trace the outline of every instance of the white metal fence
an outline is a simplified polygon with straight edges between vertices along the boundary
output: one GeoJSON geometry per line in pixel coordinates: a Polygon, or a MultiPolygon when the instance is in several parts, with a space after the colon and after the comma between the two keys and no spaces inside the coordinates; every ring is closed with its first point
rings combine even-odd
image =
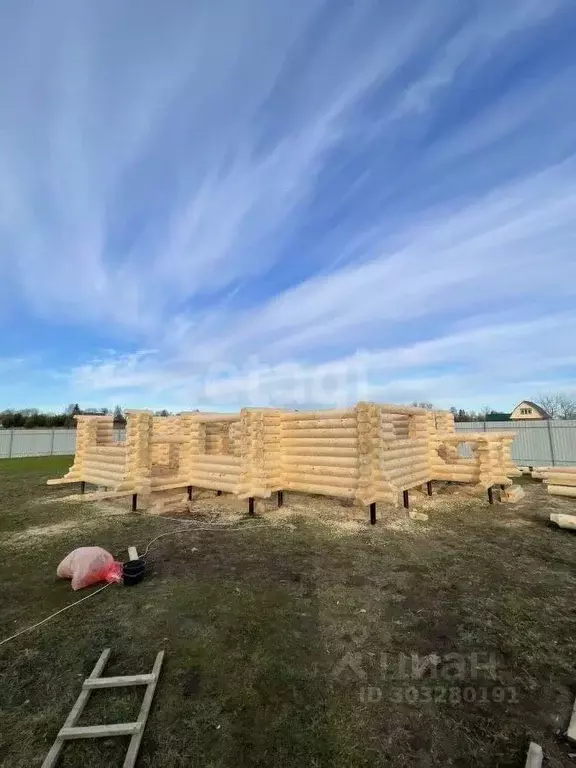
{"type": "MultiPolygon", "coordinates": [[[[518,466],[564,466],[576,464],[576,420],[548,420],[550,421],[456,422],[456,432],[499,431],[511,430],[516,432],[516,439],[513,444],[513,458],[518,466]]],[[[74,454],[76,430],[56,428],[54,429],[0,429],[0,458],[52,455],[69,455],[74,454]]],[[[118,439],[124,439],[124,430],[117,430],[114,435],[118,439]]]]}
{"type": "MultiPolygon", "coordinates": [[[[50,428],[26,429],[0,429],[0,458],[11,458],[33,456],[62,455],[72,455],[75,451],[76,429],[50,428]]],[[[123,439],[124,430],[116,430],[115,435],[116,439],[123,439]]]]}
{"type": "Polygon", "coordinates": [[[513,431],[517,434],[512,449],[513,459],[518,466],[567,466],[576,464],[576,420],[543,420],[541,421],[462,422],[456,422],[456,432],[501,431],[513,431]]]}

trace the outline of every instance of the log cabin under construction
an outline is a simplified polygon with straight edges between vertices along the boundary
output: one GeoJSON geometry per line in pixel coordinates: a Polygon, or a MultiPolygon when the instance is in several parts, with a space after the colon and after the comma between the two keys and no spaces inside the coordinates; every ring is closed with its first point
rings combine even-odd
{"type": "Polygon", "coordinates": [[[283,490],[344,498],[369,507],[371,523],[376,521],[376,502],[409,506],[408,491],[426,485],[430,494],[433,480],[472,484],[478,491],[487,492],[491,503],[493,486],[505,489],[513,484],[511,478],[521,474],[514,465],[511,452],[514,433],[485,432],[457,434],[451,412],[382,404],[360,402],[356,406],[340,410],[294,411],[276,409],[244,408],[238,413],[185,412],[165,418],[144,410],[127,410],[125,439],[117,439],[112,416],[77,416],[76,450],[73,465],[63,478],[48,480],[48,484],[81,483],[82,493],[87,482],[103,490],[97,494],[98,499],[132,495],[132,507],[163,512],[185,507],[193,487],[229,493],[248,500],[250,513],[254,512],[254,498],[268,498],[275,492],[281,505],[283,490]],[[463,442],[472,448],[472,458],[463,458],[458,449],[463,442]]]}

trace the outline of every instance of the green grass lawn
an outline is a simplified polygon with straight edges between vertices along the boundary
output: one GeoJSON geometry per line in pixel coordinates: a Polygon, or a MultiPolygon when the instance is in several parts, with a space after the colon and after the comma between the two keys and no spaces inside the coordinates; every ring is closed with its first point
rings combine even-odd
{"type": "Polygon", "coordinates": [[[65,473],[73,461],[73,456],[45,456],[20,458],[0,459],[0,474],[17,474],[34,472],[38,474],[44,474],[49,477],[58,476],[65,473]]]}
{"type": "MultiPolygon", "coordinates": [[[[159,650],[166,649],[165,662],[140,752],[139,767],[307,766],[523,766],[529,739],[542,743],[550,767],[569,765],[568,749],[558,734],[567,726],[573,701],[576,539],[569,533],[550,529],[544,524],[551,504],[572,508],[569,502],[547,499],[540,485],[532,485],[527,501],[514,507],[473,501],[437,506],[426,523],[407,521],[403,510],[379,509],[379,525],[347,532],[325,524],[326,519],[365,514],[326,500],[314,500],[323,523],[306,514],[286,518],[289,525],[279,526],[273,503],[255,522],[239,515],[233,531],[199,531],[161,538],[151,546],[146,580],[134,588],[113,586],[38,629],[0,647],[0,765],[9,768],[39,766],[103,648],[113,648],[106,674],[148,673],[159,650]],[[482,663],[493,655],[494,669],[471,669],[475,652],[482,663]],[[436,677],[431,676],[430,658],[437,660],[436,677]]],[[[116,511],[111,505],[62,501],[74,487],[46,487],[46,477],[62,475],[70,463],[68,457],[0,461],[0,640],[85,595],[54,576],[59,560],[78,545],[99,544],[123,561],[131,543],[141,551],[153,536],[182,527],[177,522],[116,511]]],[[[81,720],[82,725],[135,719],[144,689],[96,691],[81,720]]],[[[88,768],[121,765],[126,739],[74,742],[66,746],[61,765],[88,768]]],[[[302,498],[286,493],[287,515],[302,498]]]]}

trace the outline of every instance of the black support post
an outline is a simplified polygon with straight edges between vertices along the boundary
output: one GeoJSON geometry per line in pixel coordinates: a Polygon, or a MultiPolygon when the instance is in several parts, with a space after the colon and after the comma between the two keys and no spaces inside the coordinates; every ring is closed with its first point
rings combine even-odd
{"type": "Polygon", "coordinates": [[[222,491],[221,490],[217,490],[217,496],[221,496],[222,495],[222,491]]]}
{"type": "Polygon", "coordinates": [[[427,484],[427,492],[428,496],[432,496],[433,495],[432,486],[432,481],[428,481],[427,484]]]}
{"type": "Polygon", "coordinates": [[[254,497],[250,497],[249,500],[249,514],[250,516],[254,516],[255,512],[254,505],[254,497]]]}
{"type": "Polygon", "coordinates": [[[403,504],[404,508],[409,509],[409,494],[408,490],[404,490],[403,493],[403,504]]]}
{"type": "Polygon", "coordinates": [[[187,490],[188,500],[191,501],[192,499],[192,487],[190,484],[187,488],[187,490]]]}
{"type": "Polygon", "coordinates": [[[80,493],[83,494],[85,493],[85,481],[81,481],[80,484],[80,493]]]}
{"type": "Polygon", "coordinates": [[[375,525],[376,523],[376,504],[377,503],[373,502],[370,505],[370,521],[371,525],[375,525]]]}
{"type": "Polygon", "coordinates": [[[489,486],[488,491],[488,500],[490,505],[494,504],[493,492],[493,488],[489,486]]]}
{"type": "Polygon", "coordinates": [[[133,494],[132,497],[132,511],[137,511],[137,494],[133,494]]]}
{"type": "Polygon", "coordinates": [[[277,505],[278,507],[282,507],[284,502],[283,495],[283,491],[281,490],[280,489],[277,493],[277,505]]]}

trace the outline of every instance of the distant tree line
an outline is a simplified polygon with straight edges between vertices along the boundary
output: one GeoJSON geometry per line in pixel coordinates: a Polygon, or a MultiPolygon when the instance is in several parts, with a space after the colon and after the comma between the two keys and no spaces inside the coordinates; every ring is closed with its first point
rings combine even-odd
{"type": "MultiPolygon", "coordinates": [[[[483,407],[480,411],[462,409],[452,406],[449,410],[454,416],[455,422],[472,422],[477,421],[481,422],[487,420],[498,420],[498,416],[503,420],[507,420],[510,414],[497,411],[488,406],[483,407]]],[[[434,405],[429,402],[413,402],[412,405],[418,407],[429,409],[434,409],[434,405]]]]}
{"type": "Polygon", "coordinates": [[[495,421],[502,420],[504,421],[509,419],[510,415],[509,413],[500,412],[490,408],[484,408],[480,411],[468,410],[451,407],[450,410],[454,417],[455,422],[482,422],[488,420],[495,421]]]}
{"type": "Polygon", "coordinates": [[[106,415],[113,412],[115,424],[119,427],[125,426],[126,422],[121,406],[116,406],[112,411],[106,408],[82,409],[77,403],[69,405],[62,413],[45,413],[35,408],[15,410],[8,409],[0,412],[0,426],[6,429],[15,428],[75,428],[76,422],[74,416],[79,415],[106,415]]]}
{"type": "MultiPolygon", "coordinates": [[[[76,428],[75,415],[104,415],[113,414],[115,425],[121,428],[127,423],[121,406],[117,405],[114,409],[102,408],[93,408],[83,409],[76,403],[70,405],[61,413],[45,413],[35,408],[15,410],[9,409],[0,412],[0,428],[76,428]]],[[[576,398],[564,392],[542,394],[533,399],[553,418],[558,419],[576,419],[576,398]]],[[[449,409],[454,416],[456,422],[475,422],[509,420],[510,414],[497,411],[489,406],[485,406],[478,411],[453,407],[449,409]]],[[[435,408],[431,402],[413,402],[411,405],[428,409],[435,408]]],[[[167,410],[163,409],[154,413],[155,416],[167,417],[173,414],[167,410]]]]}

